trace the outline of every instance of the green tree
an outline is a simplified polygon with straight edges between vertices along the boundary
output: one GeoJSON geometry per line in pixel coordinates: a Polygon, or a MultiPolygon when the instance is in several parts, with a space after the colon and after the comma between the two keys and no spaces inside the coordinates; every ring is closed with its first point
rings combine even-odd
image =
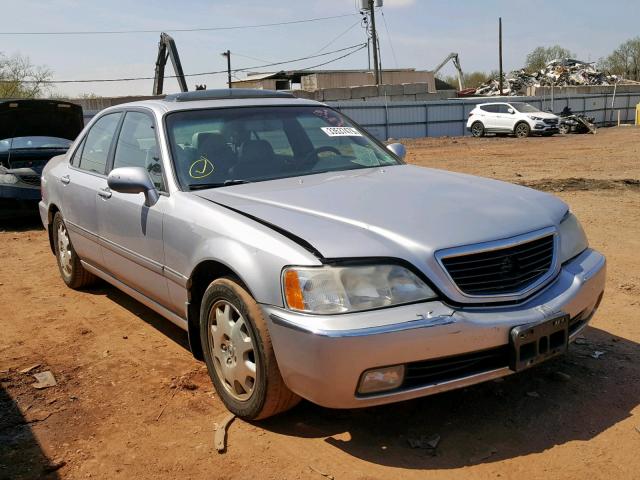
{"type": "Polygon", "coordinates": [[[618,75],[631,80],[640,81],[640,37],[636,37],[623,43],[605,59],[600,61],[600,66],[603,70],[607,70],[612,74],[618,75]]]}
{"type": "Polygon", "coordinates": [[[0,52],[0,98],[35,98],[43,95],[50,90],[50,83],[52,72],[46,67],[33,65],[28,57],[17,54],[13,56],[9,57],[0,52]]]}
{"type": "Polygon", "coordinates": [[[555,45],[550,47],[543,47],[541,46],[536,48],[527,55],[524,69],[530,73],[543,69],[550,61],[557,59],[575,57],[575,54],[559,45],[555,45]]]}

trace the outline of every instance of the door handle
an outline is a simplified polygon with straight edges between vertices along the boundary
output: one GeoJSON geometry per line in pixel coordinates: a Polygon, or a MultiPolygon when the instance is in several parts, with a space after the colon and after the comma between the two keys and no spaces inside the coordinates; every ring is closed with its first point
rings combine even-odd
{"type": "Polygon", "coordinates": [[[64,184],[66,185],[70,183],[70,179],[69,175],[65,175],[61,177],[60,176],[60,181],[64,184]]]}
{"type": "Polygon", "coordinates": [[[103,198],[105,199],[109,199],[112,195],[112,191],[108,188],[104,188],[106,189],[99,189],[98,191],[98,195],[103,198]]]}

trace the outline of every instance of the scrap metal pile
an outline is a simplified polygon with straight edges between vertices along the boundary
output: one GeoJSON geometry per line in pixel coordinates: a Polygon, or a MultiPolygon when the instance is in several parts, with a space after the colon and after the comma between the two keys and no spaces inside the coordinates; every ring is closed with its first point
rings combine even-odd
{"type": "MultiPolygon", "coordinates": [[[[590,85],[612,85],[620,81],[621,77],[614,75],[609,75],[597,69],[594,64],[566,58],[551,61],[542,69],[531,74],[522,69],[513,71],[506,75],[503,84],[502,95],[522,95],[528,87],[552,86],[556,87],[590,85]]],[[[475,95],[493,96],[500,95],[498,79],[493,79],[476,88],[475,95]]]]}

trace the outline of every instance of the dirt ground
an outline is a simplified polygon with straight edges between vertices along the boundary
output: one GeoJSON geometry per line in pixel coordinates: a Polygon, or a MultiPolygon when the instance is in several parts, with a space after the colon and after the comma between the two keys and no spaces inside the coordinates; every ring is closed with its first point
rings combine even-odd
{"type": "Polygon", "coordinates": [[[409,162],[523,183],[554,192],[568,202],[582,221],[593,246],[606,254],[609,262],[608,286],[601,308],[583,337],[567,356],[508,379],[394,405],[354,411],[327,410],[305,402],[280,417],[253,424],[236,420],[229,429],[227,452],[219,455],[213,447],[213,428],[227,413],[209,381],[203,364],[191,358],[184,333],[145,307],[105,283],[82,293],[70,290],[62,283],[43,231],[36,219],[0,225],[0,478],[191,479],[424,479],[473,478],[579,479],[640,478],[640,138],[640,128],[602,129],[598,134],[520,140],[513,138],[438,138],[407,141],[409,162]],[[437,434],[441,438],[435,452],[411,448],[408,440],[437,434]],[[33,372],[52,371],[59,385],[36,391],[33,372]],[[19,371],[36,365],[28,374],[19,371]],[[595,351],[605,352],[593,359],[595,351]]]}

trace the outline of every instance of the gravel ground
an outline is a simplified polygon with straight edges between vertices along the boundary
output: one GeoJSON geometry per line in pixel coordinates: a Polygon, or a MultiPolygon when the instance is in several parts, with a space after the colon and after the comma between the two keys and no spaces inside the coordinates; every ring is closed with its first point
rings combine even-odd
{"type": "Polygon", "coordinates": [[[566,200],[583,222],[593,246],[608,255],[608,287],[600,310],[583,336],[566,357],[501,381],[398,404],[362,410],[340,411],[324,409],[305,402],[284,415],[254,424],[236,420],[229,428],[227,453],[218,455],[213,446],[214,425],[227,414],[207,376],[204,365],[191,357],[184,333],[148,309],[105,283],[83,292],[68,290],[61,281],[44,233],[36,218],[0,225],[0,479],[29,478],[167,479],[171,478],[376,479],[520,478],[535,479],[631,479],[640,476],[640,189],[640,128],[601,129],[597,134],[520,140],[513,138],[439,138],[407,141],[410,163],[502,179],[550,191],[566,200]],[[52,371],[58,383],[55,387],[39,390],[32,387],[34,373],[52,371]],[[410,447],[413,440],[440,436],[436,451],[410,447]],[[595,351],[605,352],[593,359],[595,351]]]}

